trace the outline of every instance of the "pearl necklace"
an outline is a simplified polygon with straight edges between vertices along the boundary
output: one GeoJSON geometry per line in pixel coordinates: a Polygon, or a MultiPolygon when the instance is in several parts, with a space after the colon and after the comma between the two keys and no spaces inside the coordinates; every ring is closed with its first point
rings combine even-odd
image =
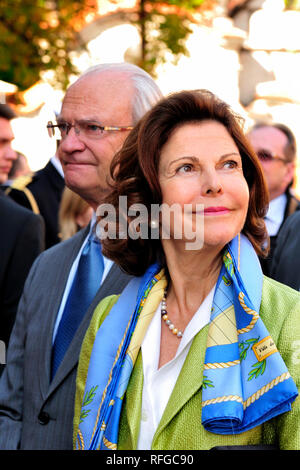
{"type": "Polygon", "coordinates": [[[161,304],[161,315],[163,320],[168,327],[170,331],[180,339],[182,338],[183,334],[183,332],[181,331],[176,327],[175,326],[168,317],[166,306],[166,303],[167,289],[165,289],[164,292],[163,298],[161,304]]]}

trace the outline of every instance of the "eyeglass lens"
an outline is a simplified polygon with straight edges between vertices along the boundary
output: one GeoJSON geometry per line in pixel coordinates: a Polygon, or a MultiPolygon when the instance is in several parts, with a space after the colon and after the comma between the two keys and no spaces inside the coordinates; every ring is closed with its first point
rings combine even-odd
{"type": "Polygon", "coordinates": [[[274,158],[272,154],[268,151],[266,150],[259,150],[258,152],[257,150],[257,155],[260,160],[265,161],[272,161],[274,158]]]}

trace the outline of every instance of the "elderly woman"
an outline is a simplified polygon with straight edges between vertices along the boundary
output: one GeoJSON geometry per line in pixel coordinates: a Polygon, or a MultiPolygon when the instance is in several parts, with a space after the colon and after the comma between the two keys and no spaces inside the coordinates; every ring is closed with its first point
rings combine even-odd
{"type": "Polygon", "coordinates": [[[238,118],[227,105],[207,90],[176,93],[162,100],[142,119],[129,136],[112,166],[113,188],[107,200],[117,211],[121,228],[118,236],[104,237],[102,224],[103,252],[134,277],[119,298],[115,296],[104,299],[97,308],[83,344],[78,371],[74,431],[74,446],[81,449],[208,449],[218,446],[267,444],[287,449],[300,449],[300,421],[299,404],[295,402],[300,374],[295,347],[300,338],[300,294],[262,275],[257,255],[267,237],[263,219],[268,201],[262,172],[256,156],[245,137],[238,118]],[[124,236],[124,211],[119,208],[120,196],[126,196],[129,209],[146,207],[148,218],[133,218],[133,209],[127,213],[128,237],[124,236]],[[171,208],[174,204],[181,209],[168,218],[168,210],[152,211],[158,205],[171,208]],[[145,237],[145,222],[150,236],[145,237]]]}

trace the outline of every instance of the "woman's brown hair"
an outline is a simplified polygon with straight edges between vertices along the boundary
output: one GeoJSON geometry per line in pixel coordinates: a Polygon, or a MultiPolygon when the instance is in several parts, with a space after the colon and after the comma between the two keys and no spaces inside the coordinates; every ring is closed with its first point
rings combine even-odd
{"type": "MultiPolygon", "coordinates": [[[[161,100],[144,116],[129,135],[120,151],[113,160],[111,167],[111,175],[113,180],[112,189],[104,202],[114,206],[118,218],[124,216],[119,210],[119,196],[127,196],[127,207],[136,204],[143,204],[148,209],[149,219],[144,221],[149,227],[151,210],[151,204],[162,204],[162,198],[158,175],[158,168],[161,149],[168,140],[175,129],[187,123],[214,120],[223,124],[235,142],[241,155],[244,175],[249,187],[249,206],[243,232],[248,238],[259,255],[263,255],[262,246],[267,237],[265,225],[263,220],[268,204],[268,195],[261,167],[257,157],[245,136],[242,126],[242,119],[224,102],[207,90],[194,90],[177,92],[161,100]]],[[[114,261],[126,272],[133,275],[142,275],[151,264],[157,261],[164,265],[165,261],[160,239],[143,238],[133,239],[129,237],[123,238],[107,238],[102,240],[103,254],[114,261]]],[[[129,224],[134,219],[125,214],[125,222],[129,224]]]]}

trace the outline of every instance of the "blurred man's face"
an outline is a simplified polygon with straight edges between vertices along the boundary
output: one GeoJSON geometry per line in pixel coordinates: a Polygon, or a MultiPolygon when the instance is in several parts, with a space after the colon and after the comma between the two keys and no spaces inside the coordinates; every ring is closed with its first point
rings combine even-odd
{"type": "MultiPolygon", "coordinates": [[[[124,73],[112,71],[91,74],[81,79],[71,86],[67,92],[63,102],[61,114],[58,121],[71,124],[83,122],[92,126],[98,123],[104,126],[132,126],[132,106],[133,88],[131,82],[124,73]]],[[[66,185],[90,203],[94,209],[101,203],[108,188],[107,181],[109,177],[110,164],[113,157],[121,147],[129,131],[104,131],[99,138],[88,137],[82,132],[76,133],[73,126],[60,142],[58,154],[64,171],[66,185]]]]}
{"type": "Polygon", "coordinates": [[[17,153],[11,148],[11,143],[14,137],[11,127],[10,121],[4,118],[0,117],[0,184],[4,184],[7,179],[13,162],[17,157],[17,153]]]}
{"type": "Polygon", "coordinates": [[[294,177],[295,166],[294,162],[290,162],[286,161],[286,157],[284,151],[285,146],[287,143],[287,137],[283,132],[276,128],[266,126],[253,130],[248,137],[255,151],[258,155],[262,152],[266,151],[279,158],[271,160],[266,160],[260,159],[261,165],[262,165],[270,196],[270,200],[274,199],[284,193],[294,177]]]}

